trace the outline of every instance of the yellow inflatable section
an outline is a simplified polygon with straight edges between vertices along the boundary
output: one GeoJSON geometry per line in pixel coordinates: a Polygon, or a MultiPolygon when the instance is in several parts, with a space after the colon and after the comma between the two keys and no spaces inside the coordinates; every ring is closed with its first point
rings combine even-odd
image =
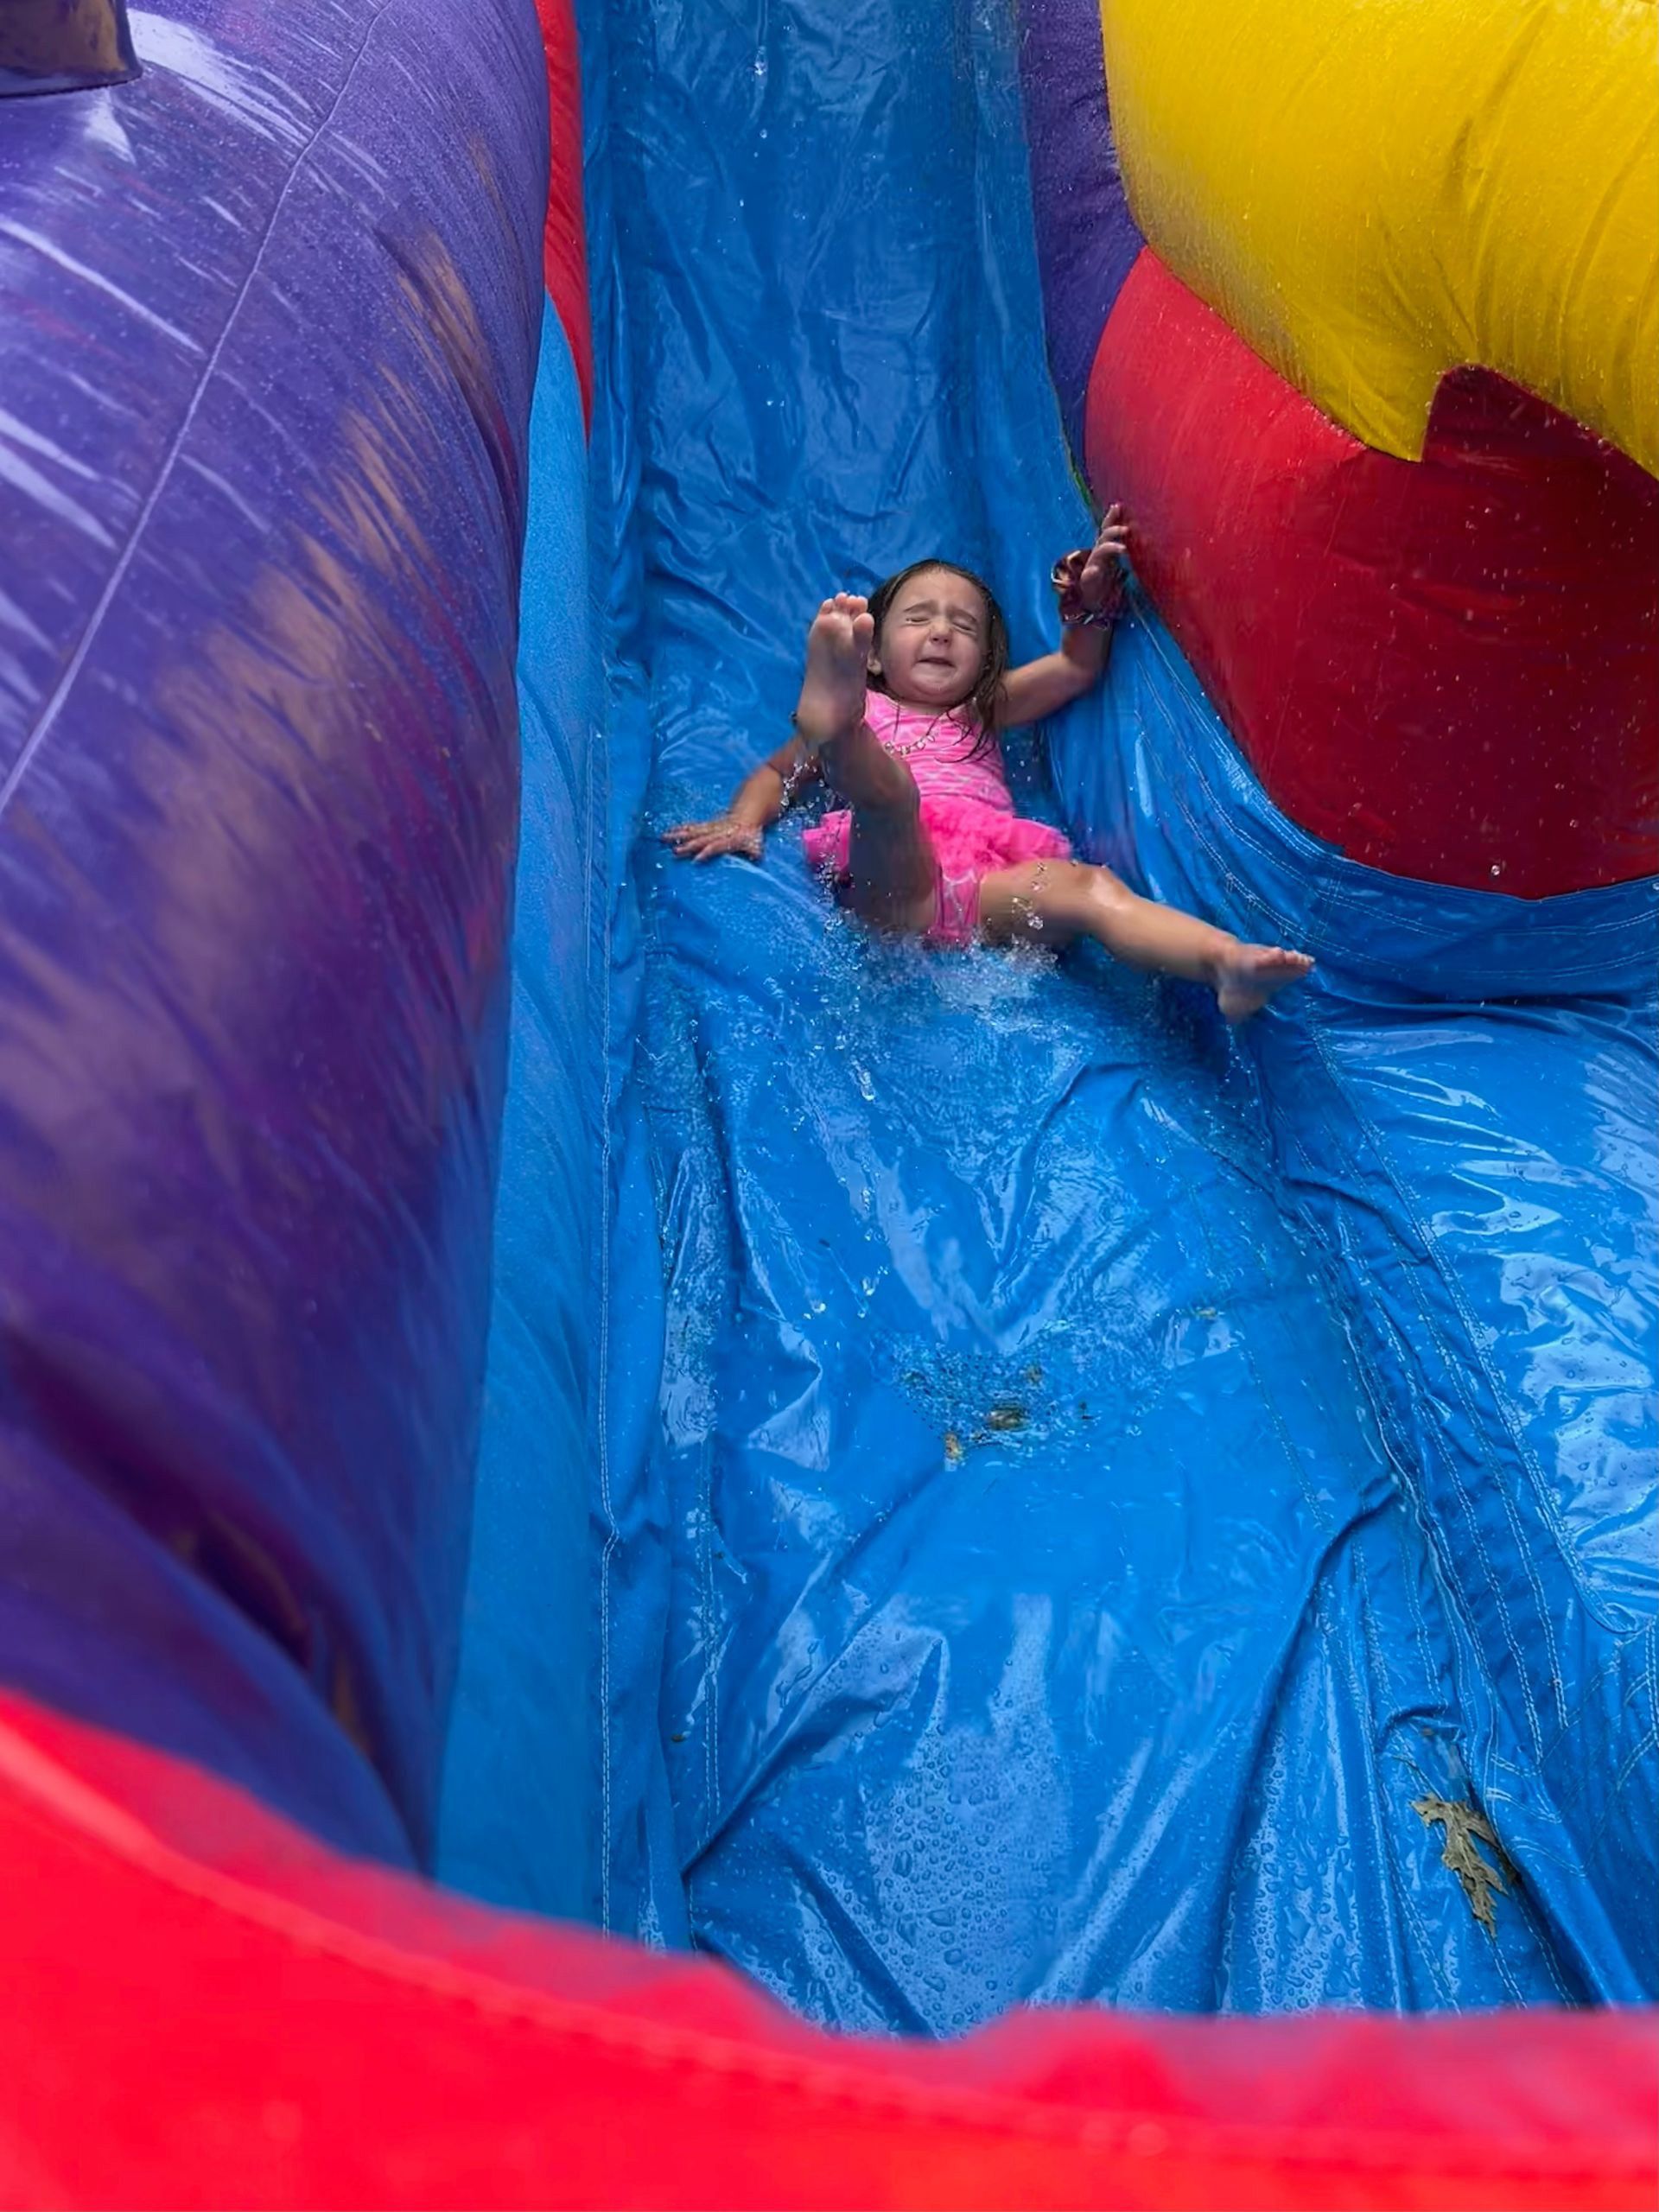
{"type": "Polygon", "coordinates": [[[1502,373],[1606,436],[1659,475],[1659,8],[1655,0],[1102,0],[1106,69],[1115,131],[1133,213],[1159,256],[1282,375],[1366,443],[1403,458],[1419,458],[1435,385],[1447,369],[1476,364],[1502,373]]]}

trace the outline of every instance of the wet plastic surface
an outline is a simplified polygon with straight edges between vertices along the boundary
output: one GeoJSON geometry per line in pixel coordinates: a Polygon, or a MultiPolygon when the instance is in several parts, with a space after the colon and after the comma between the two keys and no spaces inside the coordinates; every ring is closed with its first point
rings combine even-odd
{"type": "Polygon", "coordinates": [[[1650,1993],[1659,1974],[1651,1896],[1659,1808],[1655,1734],[1656,1500],[1655,963],[1659,906],[1651,882],[1533,902],[1391,879],[1344,860],[1279,817],[1249,775],[1161,628],[1150,620],[1126,637],[1103,709],[1106,743],[1067,733],[1055,762],[1081,842],[1106,848],[1158,894],[1202,907],[1244,933],[1304,944],[1320,964],[1300,1000],[1243,1037],[1284,1192],[1335,1261],[1339,1301],[1452,1622],[1470,1780],[1530,1891],[1599,1996],[1650,1993]]]}
{"type": "Polygon", "coordinates": [[[592,1449],[588,1410],[597,1373],[603,1088],[596,1068],[603,1014],[607,864],[603,747],[595,741],[600,688],[587,589],[588,474],[577,365],[550,302],[532,411],[519,681],[522,842],[514,917],[509,1082],[502,1131],[492,1270],[491,1322],[458,1675],[446,1742],[436,1870],[443,1881],[479,1896],[579,1918],[592,1916],[599,1809],[590,1749],[598,1735],[592,1627],[594,1571],[585,1478],[592,1449]]]}
{"type": "Polygon", "coordinates": [[[1639,891],[1521,910],[1334,870],[1265,810],[1149,626],[1122,639],[1113,692],[1060,741],[1071,814],[1155,886],[1313,937],[1326,979],[1231,1054],[1201,1001],[1105,971],[880,949],[828,910],[784,830],[764,868],[677,868],[633,829],[710,804],[782,728],[806,614],[823,589],[938,545],[991,570],[1027,652],[1045,635],[1047,561],[1085,531],[1041,355],[1008,19],[1000,5],[799,3],[787,14],[587,9],[602,372],[591,477],[611,536],[605,752],[588,752],[576,378],[555,348],[542,394],[547,483],[521,672],[537,707],[521,922],[549,937],[518,976],[518,1080],[505,1129],[504,1269],[549,1275],[552,1306],[498,1305],[480,1514],[468,1482],[483,1356],[514,785],[511,674],[525,389],[539,305],[546,79],[529,10],[429,16],[416,66],[405,11],[316,5],[259,18],[257,57],[204,0],[133,12],[145,74],[135,87],[9,109],[0,148],[5,585],[0,861],[6,1412],[0,1673],[46,1702],[199,1760],[358,1853],[427,1852],[467,1561],[499,1609],[467,1666],[451,1783],[487,1813],[454,1847],[472,1883],[721,1951],[819,2018],[934,2031],[1065,1994],[1194,2009],[1463,2005],[1650,1991],[1651,1577],[1642,1551],[1645,1020],[1630,991],[1649,956],[1639,891]],[[1414,1798],[1481,1806],[1521,1872],[1482,1928],[1414,1798]],[[588,1504],[598,1529],[594,1647],[573,1544],[588,1504]],[[590,1141],[611,1180],[608,1218],[583,1211],[590,1141]],[[592,1358],[608,1376],[590,1440],[577,1404],[592,1358]]]}
{"type": "MultiPolygon", "coordinates": [[[[1439,1249],[1471,1276],[1427,1362],[1362,1319],[1378,1298],[1342,1211],[1388,1205],[1316,1163],[1321,1096],[1263,1081],[1196,996],[1105,969],[879,947],[827,907],[785,826],[764,863],[690,868],[638,848],[644,943],[625,924],[613,973],[613,1044],[638,1040],[618,1111],[607,1448],[601,1467],[602,1914],[611,1927],[714,1947],[813,2017],[853,2026],[950,2031],[1022,1999],[1250,2010],[1360,2003],[1410,2008],[1634,1994],[1652,1984],[1634,1900],[1650,1873],[1613,1802],[1653,1758],[1638,1722],[1619,1721],[1618,1770],[1575,1756],[1576,1699],[1609,1697],[1608,1647],[1573,1646],[1553,1735],[1516,1684],[1561,1663],[1579,1598],[1504,1490],[1476,1501],[1491,1576],[1474,1592],[1444,1469],[1464,1440],[1434,1394],[1476,1354],[1518,1363],[1491,1417],[1499,1428],[1549,1370],[1490,1346],[1526,1294],[1471,1215],[1459,1245],[1436,1101],[1471,1091],[1485,1044],[1429,1000],[1368,1027],[1313,998],[1261,1024],[1261,1055],[1343,1052],[1391,1108],[1402,1223],[1416,1185],[1450,1224],[1439,1249]],[[1522,1871],[1482,1926],[1414,1799],[1484,1807],[1522,1871]],[[1401,1071],[1400,1024],[1445,1058],[1434,1088],[1401,1071]],[[666,1332],[658,1313],[653,1224],[666,1252],[666,1332]]],[[[656,745],[648,829],[710,810],[785,727],[805,621],[820,595],[937,549],[989,572],[1027,653],[1043,642],[1047,563],[1085,533],[1042,359],[1009,23],[992,7],[815,8],[784,18],[611,13],[604,133],[618,306],[601,339],[620,558],[612,609],[613,754],[626,784],[656,745]]],[[[1630,1350],[1640,1158],[1612,1168],[1563,1235],[1592,1273],[1581,1306],[1618,1314],[1605,1398],[1577,1402],[1605,1486],[1577,1492],[1641,1624],[1652,1594],[1618,1529],[1635,1505],[1617,1369],[1630,1350]]],[[[1134,645],[1117,708],[1078,710],[1062,751],[1065,788],[1128,866],[1161,719],[1190,710],[1191,677],[1134,645]]],[[[1629,993],[1641,900],[1532,912],[1509,949],[1573,992],[1629,993]]],[[[1458,945],[1475,930],[1459,899],[1351,869],[1345,915],[1371,960],[1396,975],[1426,926],[1458,945]]],[[[1563,1074],[1599,1097],[1608,1024],[1622,1085],[1647,1048],[1625,1005],[1551,1013],[1563,1074]]],[[[1243,779],[1206,838],[1206,900],[1224,916],[1262,801],[1243,779]]],[[[1506,1128],[1538,1080],[1519,1026],[1503,1026],[1503,1072],[1472,1123],[1506,1128]]],[[[1191,818],[1171,803],[1160,869],[1179,874],[1191,818]]],[[[1630,1138],[1629,1103],[1605,1108],[1599,1144],[1630,1138]]]]}

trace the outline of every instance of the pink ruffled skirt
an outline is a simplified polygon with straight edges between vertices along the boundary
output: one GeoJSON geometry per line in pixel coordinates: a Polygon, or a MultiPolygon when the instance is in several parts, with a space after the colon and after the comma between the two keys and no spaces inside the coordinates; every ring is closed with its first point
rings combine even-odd
{"type": "MultiPolygon", "coordinates": [[[[919,820],[933,854],[938,888],[934,918],[924,938],[929,945],[959,947],[971,944],[979,925],[980,883],[984,876],[1007,868],[1039,860],[1066,860],[1074,856],[1065,836],[1049,825],[963,798],[922,795],[919,820]]],[[[839,893],[850,883],[849,866],[851,816],[837,810],[806,832],[803,843],[808,866],[831,881],[839,893]]]]}

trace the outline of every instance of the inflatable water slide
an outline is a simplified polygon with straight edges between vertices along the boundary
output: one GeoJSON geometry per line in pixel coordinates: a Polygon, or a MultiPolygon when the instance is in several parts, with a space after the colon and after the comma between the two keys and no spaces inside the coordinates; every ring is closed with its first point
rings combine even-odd
{"type": "Polygon", "coordinates": [[[15,2205],[1646,2206],[1656,2183],[1655,835],[1659,807],[1659,20],[1649,0],[0,0],[0,2197],[15,2205]],[[1116,499],[1134,518],[1132,601],[1099,690],[1009,749],[1020,802],[1144,891],[1317,957],[1313,976],[1233,1033],[1205,994],[1081,953],[930,952],[862,931],[804,868],[797,807],[751,861],[678,861],[661,832],[711,811],[786,729],[812,608],[936,553],[991,580],[1022,658],[1052,644],[1049,566],[1116,499]]]}

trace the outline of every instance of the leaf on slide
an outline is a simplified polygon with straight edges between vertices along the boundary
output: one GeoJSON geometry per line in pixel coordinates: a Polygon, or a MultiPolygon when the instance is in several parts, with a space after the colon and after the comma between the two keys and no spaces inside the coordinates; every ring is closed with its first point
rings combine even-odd
{"type": "Polygon", "coordinates": [[[1443,1864],[1457,1875],[1474,1917],[1495,1937],[1496,1925],[1491,1894],[1508,1894],[1509,1885],[1519,1878],[1504,1853],[1493,1828],[1475,1806],[1431,1795],[1411,1801],[1412,1808],[1427,1825],[1438,1823],[1443,1827],[1445,1839],[1441,1856],[1443,1864]],[[1503,1871],[1489,1863],[1477,1848],[1478,1841],[1490,1845],[1497,1856],[1503,1871]]]}

